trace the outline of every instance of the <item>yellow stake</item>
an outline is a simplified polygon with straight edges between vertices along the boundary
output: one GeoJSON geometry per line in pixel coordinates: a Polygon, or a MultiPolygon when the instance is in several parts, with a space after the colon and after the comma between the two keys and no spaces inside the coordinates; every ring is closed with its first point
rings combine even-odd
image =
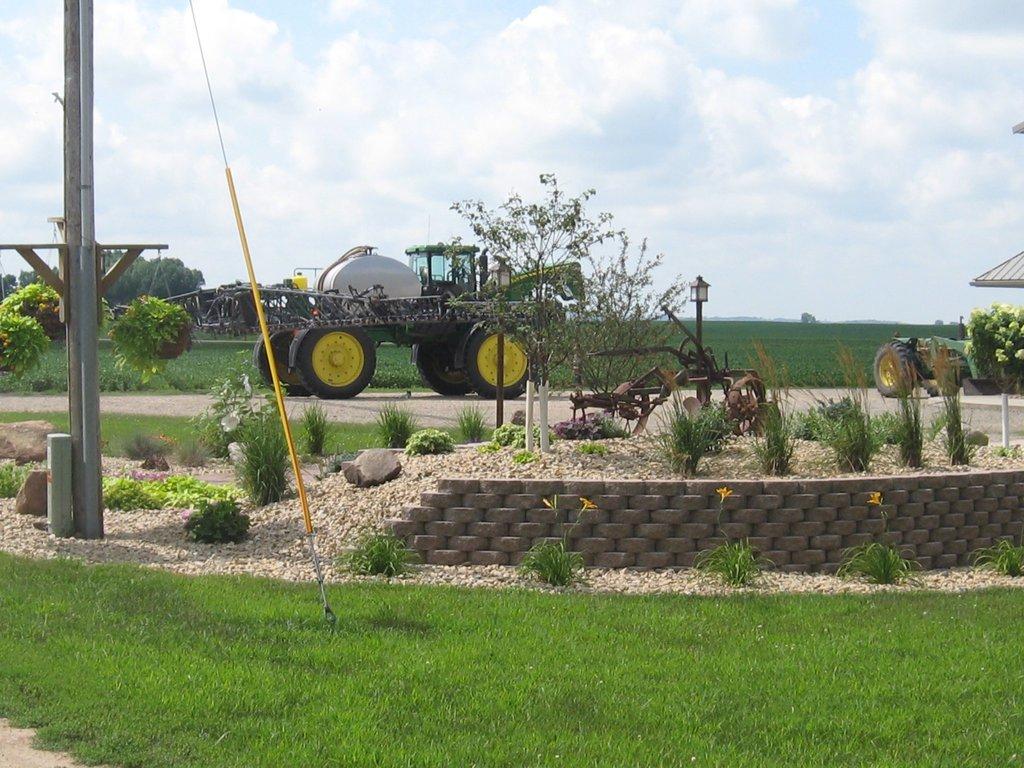
{"type": "Polygon", "coordinates": [[[313,526],[299,460],[286,411],[274,353],[258,286],[255,275],[246,234],[230,167],[225,166],[227,181],[255,307],[268,361],[278,410],[290,456],[307,535],[313,534],[313,526]]]}

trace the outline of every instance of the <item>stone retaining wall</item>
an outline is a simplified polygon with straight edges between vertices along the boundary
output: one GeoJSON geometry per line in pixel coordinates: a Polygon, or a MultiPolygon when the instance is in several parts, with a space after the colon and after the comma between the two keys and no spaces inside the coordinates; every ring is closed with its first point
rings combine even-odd
{"type": "Polygon", "coordinates": [[[582,552],[588,566],[653,568],[691,566],[697,553],[721,542],[724,536],[746,539],[784,571],[835,571],[845,548],[877,539],[896,543],[925,568],[943,568],[968,564],[970,552],[1004,538],[1020,538],[1024,523],[1020,502],[1024,495],[1024,470],[806,480],[710,481],[439,479],[437,491],[422,494],[419,506],[407,508],[402,518],[386,524],[429,564],[518,564],[535,543],[567,537],[571,549],[582,552]],[[580,512],[580,496],[596,502],[598,509],[580,512]],[[734,492],[722,505],[715,489],[724,485],[734,492]],[[883,507],[868,505],[871,492],[883,493],[883,507]],[[558,495],[558,509],[547,509],[542,500],[558,495]]]}

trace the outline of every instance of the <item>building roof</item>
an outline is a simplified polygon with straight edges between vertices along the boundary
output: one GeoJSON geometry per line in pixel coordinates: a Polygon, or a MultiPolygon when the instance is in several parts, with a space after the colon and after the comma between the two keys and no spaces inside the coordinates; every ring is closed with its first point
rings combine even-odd
{"type": "Polygon", "coordinates": [[[997,287],[1001,288],[1014,287],[1024,287],[1024,252],[1021,252],[984,273],[972,280],[970,285],[978,287],[997,287]]]}

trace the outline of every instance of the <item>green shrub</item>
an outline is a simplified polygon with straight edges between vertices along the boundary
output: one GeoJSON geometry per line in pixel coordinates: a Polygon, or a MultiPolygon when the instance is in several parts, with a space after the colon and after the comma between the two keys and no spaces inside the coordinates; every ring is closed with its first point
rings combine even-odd
{"type": "Polygon", "coordinates": [[[412,415],[394,404],[387,404],[379,411],[376,422],[379,441],[382,446],[388,448],[404,448],[409,438],[417,429],[417,423],[412,415]]]}
{"type": "Polygon", "coordinates": [[[352,572],[363,575],[382,575],[390,577],[400,575],[408,570],[408,566],[417,560],[416,555],[406,547],[404,541],[393,534],[385,533],[371,533],[361,538],[351,552],[342,558],[342,563],[352,572]]]}
{"type": "Polygon", "coordinates": [[[229,498],[204,503],[200,507],[188,514],[185,520],[185,530],[188,537],[197,542],[208,543],[241,542],[246,536],[251,523],[248,516],[240,512],[237,502],[229,498]]]}
{"type": "Polygon", "coordinates": [[[459,411],[458,418],[458,432],[463,442],[470,443],[475,443],[483,441],[485,437],[487,429],[483,414],[478,408],[468,406],[459,411]]]}
{"type": "Polygon", "coordinates": [[[968,341],[965,352],[972,357],[981,374],[1019,388],[1024,379],[1024,307],[996,302],[989,310],[976,309],[972,311],[967,326],[968,341]]]}
{"type": "Polygon", "coordinates": [[[234,358],[232,366],[226,375],[216,380],[209,392],[212,401],[207,410],[197,416],[193,421],[200,442],[207,447],[214,456],[222,458],[228,457],[228,445],[235,441],[241,425],[249,421],[265,402],[263,396],[270,393],[252,384],[255,373],[248,355],[240,354],[234,358]]]}
{"type": "Polygon", "coordinates": [[[268,407],[258,413],[239,427],[237,436],[241,451],[241,462],[237,469],[241,485],[254,505],[261,507],[281,500],[288,488],[287,471],[290,459],[287,446],[277,414],[268,407]]]}
{"type": "Polygon", "coordinates": [[[157,458],[164,458],[171,452],[173,445],[169,439],[136,432],[125,442],[123,450],[126,457],[133,460],[147,460],[157,458]]]}
{"type": "Polygon", "coordinates": [[[515,452],[512,457],[513,464],[527,464],[535,462],[539,459],[539,454],[535,452],[523,449],[515,452]]]}
{"type": "Polygon", "coordinates": [[[784,475],[790,473],[795,446],[795,440],[791,419],[774,403],[768,403],[764,409],[760,424],[760,433],[755,437],[753,449],[761,471],[771,475],[784,475]]]}
{"type": "Polygon", "coordinates": [[[155,490],[152,483],[141,481],[126,477],[105,478],[103,482],[103,492],[104,504],[107,509],[125,511],[159,509],[164,507],[164,500],[160,493],[155,490]]]}
{"type": "Polygon", "coordinates": [[[162,348],[179,341],[190,325],[189,315],[181,306],[156,297],[140,296],[132,302],[120,316],[113,321],[109,333],[114,349],[114,353],[120,364],[138,371],[144,381],[165,368],[167,361],[160,356],[162,348]]]}
{"type": "Polygon", "coordinates": [[[177,462],[182,466],[190,468],[204,467],[210,458],[210,451],[202,440],[194,439],[190,439],[182,440],[175,449],[175,457],[177,462]]]}
{"type": "MultiPolygon", "coordinates": [[[[519,449],[525,449],[526,445],[526,430],[524,426],[511,423],[506,423],[494,430],[492,434],[492,442],[503,447],[509,447],[519,449]]],[[[538,426],[533,426],[534,443],[539,445],[540,437],[540,431],[538,426]]]]}
{"type": "Polygon", "coordinates": [[[745,540],[727,542],[699,554],[694,561],[694,567],[702,573],[716,577],[726,584],[737,587],[748,585],[760,574],[763,569],[771,564],[767,559],[761,557],[753,547],[745,540]]]}
{"type": "Polygon", "coordinates": [[[492,441],[479,445],[477,448],[477,452],[482,454],[497,453],[502,449],[502,446],[496,442],[492,441]]]}
{"type": "Polygon", "coordinates": [[[520,566],[523,572],[534,576],[543,582],[555,586],[564,587],[581,580],[584,572],[584,563],[582,555],[577,552],[570,551],[564,541],[552,542],[548,541],[537,544],[526,553],[520,566]]]}
{"type": "Polygon", "coordinates": [[[406,444],[405,453],[410,456],[419,455],[428,455],[450,453],[454,451],[455,443],[453,437],[448,433],[437,429],[429,428],[412,433],[406,444]]]}
{"type": "Polygon", "coordinates": [[[1008,540],[1001,540],[993,546],[976,551],[973,557],[974,563],[977,567],[995,571],[1001,574],[1013,577],[1024,575],[1024,546],[1017,546],[1008,540]]]}
{"type": "Polygon", "coordinates": [[[588,442],[581,442],[576,447],[576,451],[581,454],[586,455],[593,455],[604,456],[608,454],[608,448],[600,443],[588,442]]]}
{"type": "Polygon", "coordinates": [[[837,573],[840,577],[862,577],[872,584],[897,584],[909,578],[918,565],[916,561],[905,558],[895,545],[871,542],[847,550],[842,563],[837,573]]]}
{"type": "Polygon", "coordinates": [[[32,318],[12,312],[2,312],[0,316],[0,370],[6,371],[19,378],[38,366],[50,346],[50,342],[39,322],[32,318]]]}
{"type": "Polygon", "coordinates": [[[673,470],[688,476],[695,475],[704,456],[721,449],[730,431],[729,423],[722,408],[716,407],[704,407],[692,415],[688,412],[680,397],[673,397],[671,410],[659,439],[664,454],[673,470]]]}
{"type": "Polygon", "coordinates": [[[313,403],[304,410],[302,417],[302,425],[306,449],[309,454],[315,456],[320,456],[324,454],[328,431],[328,421],[326,412],[320,403],[313,403]]]}
{"type": "Polygon", "coordinates": [[[15,498],[20,490],[24,482],[28,472],[27,467],[21,467],[11,462],[0,463],[0,498],[15,498]]]}

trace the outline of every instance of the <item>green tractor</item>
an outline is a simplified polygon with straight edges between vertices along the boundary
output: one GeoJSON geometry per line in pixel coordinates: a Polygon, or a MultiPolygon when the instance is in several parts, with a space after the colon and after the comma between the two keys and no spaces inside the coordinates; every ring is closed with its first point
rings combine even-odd
{"type": "MultiPolygon", "coordinates": [[[[312,290],[301,273],[280,285],[261,288],[261,299],[270,329],[279,378],[290,395],[313,395],[327,399],[351,398],[363,391],[375,373],[377,345],[386,342],[411,348],[413,360],[426,386],[443,395],[463,395],[473,392],[484,398],[495,398],[498,386],[498,336],[486,327],[481,298],[491,277],[486,253],[473,246],[452,246],[441,243],[407,248],[407,265],[377,253],[370,245],[352,248],[321,271],[312,290]]],[[[236,284],[176,297],[190,313],[197,329],[209,332],[237,334],[259,331],[248,286],[236,284]]],[[[528,370],[527,356],[519,344],[504,338],[504,397],[516,398],[524,392],[528,370]]],[[[514,275],[506,293],[511,302],[527,300],[536,283],[530,275],[514,275]]],[[[272,378],[262,340],[254,345],[254,362],[266,382],[272,378]]],[[[566,265],[568,296],[579,289],[579,264],[566,265]]]]}
{"type": "Polygon", "coordinates": [[[894,337],[891,341],[881,346],[876,352],[873,369],[875,385],[882,397],[895,397],[898,393],[901,369],[912,371],[921,387],[932,397],[940,393],[932,363],[940,349],[948,349],[961,383],[969,377],[976,380],[978,373],[975,363],[965,351],[966,340],[940,337],[917,338],[913,337],[894,337]]]}

